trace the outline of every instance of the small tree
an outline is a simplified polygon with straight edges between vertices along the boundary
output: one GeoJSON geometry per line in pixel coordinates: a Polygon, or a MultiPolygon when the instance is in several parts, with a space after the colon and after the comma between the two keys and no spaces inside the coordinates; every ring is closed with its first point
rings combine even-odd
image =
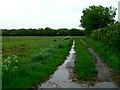
{"type": "Polygon", "coordinates": [[[84,9],[82,13],[84,14],[81,16],[81,21],[80,19],[81,25],[84,29],[85,27],[86,33],[88,36],[92,30],[95,30],[101,28],[106,27],[114,23],[115,22],[114,18],[116,14],[116,9],[111,7],[107,8],[109,7],[97,6],[96,6],[92,5],[94,6],[89,6],[89,8],[84,9]]]}

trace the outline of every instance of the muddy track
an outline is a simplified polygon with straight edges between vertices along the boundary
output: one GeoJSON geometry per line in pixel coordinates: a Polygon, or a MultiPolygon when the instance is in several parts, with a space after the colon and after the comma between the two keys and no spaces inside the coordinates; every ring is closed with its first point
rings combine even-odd
{"type": "MultiPolygon", "coordinates": [[[[37,90],[41,90],[45,88],[89,88],[87,87],[94,88],[117,88],[117,87],[113,81],[112,82],[110,77],[111,75],[108,68],[102,61],[99,57],[94,51],[92,48],[88,48],[88,49],[93,56],[96,68],[98,71],[98,77],[100,82],[96,81],[98,82],[95,81],[94,86],[90,86],[90,85],[86,83],[88,82],[82,83],[78,83],[76,78],[75,82],[74,79],[73,81],[71,77],[75,77],[73,76],[74,74],[73,75],[74,62],[76,57],[75,46],[75,41],[74,39],[73,44],[70,51],[68,57],[67,55],[66,59],[63,64],[59,66],[57,70],[55,71],[53,75],[50,76],[49,80],[46,81],[41,84],[38,85],[37,90]]],[[[81,41],[87,46],[85,42],[82,39],[81,41]]]]}
{"type": "Polygon", "coordinates": [[[81,42],[84,42],[82,43],[86,46],[93,57],[96,68],[98,72],[98,81],[103,82],[113,82],[111,78],[111,77],[113,74],[110,68],[109,69],[105,63],[103,63],[103,62],[98,55],[92,48],[88,47],[88,45],[81,39],[80,38],[81,42]]]}

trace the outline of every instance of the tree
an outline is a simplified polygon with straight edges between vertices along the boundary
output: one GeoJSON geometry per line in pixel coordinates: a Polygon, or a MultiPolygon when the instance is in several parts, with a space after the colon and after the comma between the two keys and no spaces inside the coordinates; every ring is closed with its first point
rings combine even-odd
{"type": "Polygon", "coordinates": [[[86,33],[88,36],[92,30],[96,30],[97,29],[106,27],[114,23],[116,21],[114,20],[116,13],[116,8],[112,7],[114,8],[111,7],[107,8],[109,7],[104,7],[100,5],[101,6],[96,6],[92,5],[94,6],[89,6],[89,8],[84,9],[82,13],[84,14],[81,16],[81,21],[80,19],[81,25],[84,29],[85,27],[86,33]]]}

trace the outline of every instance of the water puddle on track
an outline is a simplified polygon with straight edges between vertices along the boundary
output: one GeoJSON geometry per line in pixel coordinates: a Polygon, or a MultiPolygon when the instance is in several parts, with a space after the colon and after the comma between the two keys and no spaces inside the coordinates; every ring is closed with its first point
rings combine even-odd
{"type": "Polygon", "coordinates": [[[112,83],[102,82],[104,83],[99,83],[93,86],[90,86],[86,84],[80,84],[76,82],[73,82],[71,78],[70,78],[73,74],[74,60],[75,62],[76,53],[74,47],[75,49],[75,40],[73,40],[73,44],[70,51],[69,50],[69,54],[63,64],[60,66],[58,68],[54,73],[54,74],[50,76],[49,81],[48,79],[45,83],[44,81],[41,85],[38,85],[38,90],[41,90],[43,88],[86,88],[91,87],[95,88],[93,87],[97,88],[101,87],[105,88],[103,87],[108,87],[108,86],[113,88],[114,86],[114,84],[112,83]]]}
{"type": "Polygon", "coordinates": [[[38,86],[38,90],[41,88],[80,88],[81,87],[80,84],[73,82],[72,81],[70,78],[70,76],[72,73],[74,65],[74,61],[76,56],[76,53],[74,49],[75,45],[75,41],[74,39],[73,44],[69,53],[69,54],[63,64],[60,66],[58,68],[53,75],[50,76],[50,79],[38,86]]]}

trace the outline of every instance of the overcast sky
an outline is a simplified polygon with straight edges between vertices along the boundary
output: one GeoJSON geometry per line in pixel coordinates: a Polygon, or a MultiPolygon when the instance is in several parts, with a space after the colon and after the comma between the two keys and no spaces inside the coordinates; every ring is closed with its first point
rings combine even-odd
{"type": "MultiPolygon", "coordinates": [[[[109,7],[112,6],[116,8],[118,8],[118,1],[120,1],[120,0],[0,0],[0,28],[5,28],[9,29],[16,28],[16,29],[21,28],[43,28],[47,27],[54,28],[80,28],[79,26],[80,22],[79,21],[81,17],[82,13],[82,10],[91,5],[100,5],[109,7]]],[[[118,15],[117,13],[116,20],[118,20],[118,15]]],[[[118,11],[117,12],[118,14],[118,11]]]]}

